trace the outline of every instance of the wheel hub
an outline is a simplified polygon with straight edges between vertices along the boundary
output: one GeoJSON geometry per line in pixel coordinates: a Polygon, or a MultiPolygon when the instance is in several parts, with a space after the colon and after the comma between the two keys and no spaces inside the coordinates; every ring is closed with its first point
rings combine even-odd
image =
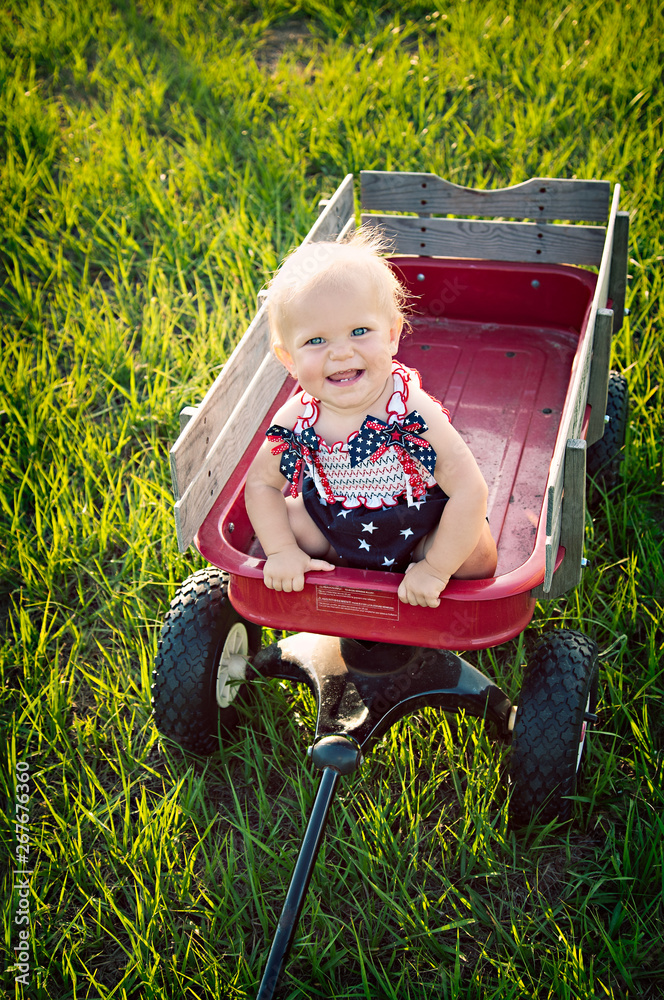
{"type": "Polygon", "coordinates": [[[221,652],[216,682],[216,701],[219,707],[223,709],[228,708],[235,699],[241,685],[246,677],[248,646],[248,637],[245,625],[238,621],[232,626],[227,635],[221,652]]]}

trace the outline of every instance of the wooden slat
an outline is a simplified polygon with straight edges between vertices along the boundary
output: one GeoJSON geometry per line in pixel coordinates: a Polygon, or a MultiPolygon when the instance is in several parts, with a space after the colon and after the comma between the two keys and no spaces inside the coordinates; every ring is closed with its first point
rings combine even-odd
{"type": "Polygon", "coordinates": [[[566,548],[562,562],[553,575],[548,592],[535,592],[534,596],[543,596],[549,599],[555,599],[578,585],[581,579],[585,526],[586,441],[581,439],[569,439],[566,444],[563,475],[564,481],[564,490],[562,499],[560,523],[560,544],[566,548]]]}
{"type": "Polygon", "coordinates": [[[610,183],[604,181],[590,180],[535,178],[507,188],[497,189],[472,189],[459,186],[430,173],[361,171],[361,208],[380,211],[414,212],[427,214],[484,216],[546,220],[594,221],[605,222],[608,214],[610,194],[610,183]]]}
{"type": "Polygon", "coordinates": [[[340,231],[336,239],[340,242],[344,240],[350,233],[354,231],[356,227],[355,218],[354,214],[349,217],[347,221],[340,231]]]}
{"type": "Polygon", "coordinates": [[[197,414],[198,407],[194,406],[184,406],[179,414],[179,421],[180,433],[182,433],[184,429],[192,418],[197,414]]]}
{"type": "Polygon", "coordinates": [[[486,222],[452,219],[421,219],[410,216],[372,215],[362,214],[362,223],[379,227],[394,244],[397,253],[462,258],[479,258],[504,261],[548,263],[563,263],[596,266],[600,263],[605,237],[604,227],[504,222],[486,222]]]}
{"type": "Polygon", "coordinates": [[[589,446],[603,437],[605,425],[604,418],[606,413],[613,323],[613,311],[606,309],[598,309],[594,333],[590,378],[588,392],[588,402],[592,408],[587,432],[586,441],[589,446]]]}
{"type": "Polygon", "coordinates": [[[616,216],[613,251],[609,284],[609,296],[612,301],[613,315],[613,333],[617,332],[622,327],[623,321],[626,295],[629,229],[629,212],[618,212],[616,216]]]}
{"type": "Polygon", "coordinates": [[[568,439],[579,438],[586,407],[594,333],[598,309],[606,307],[609,276],[613,245],[614,231],[621,186],[615,185],[611,210],[607,226],[606,241],[588,321],[588,329],[580,351],[575,360],[555,448],[550,467],[546,493],[546,557],[545,578],[542,586],[533,590],[533,596],[548,598],[552,590],[554,571],[560,541],[565,452],[568,439]]]}
{"type": "Polygon", "coordinates": [[[611,211],[606,229],[606,239],[593,302],[593,309],[606,308],[609,293],[609,285],[614,244],[616,222],[620,193],[620,185],[616,184],[614,188],[611,211]]]}
{"type": "Polygon", "coordinates": [[[179,549],[182,553],[188,548],[211,507],[241,459],[287,377],[287,372],[273,354],[269,352],[218,436],[205,462],[183,496],[175,505],[175,516],[179,549]]]}

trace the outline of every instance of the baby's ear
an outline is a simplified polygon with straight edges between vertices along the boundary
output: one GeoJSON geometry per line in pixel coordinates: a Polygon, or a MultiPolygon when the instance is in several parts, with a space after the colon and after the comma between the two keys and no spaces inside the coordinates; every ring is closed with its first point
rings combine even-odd
{"type": "Polygon", "coordinates": [[[402,313],[397,313],[390,329],[390,347],[392,355],[396,354],[399,346],[400,336],[403,328],[404,320],[402,313]]]}
{"type": "Polygon", "coordinates": [[[296,372],[292,357],[282,344],[275,342],[272,346],[272,350],[277,358],[287,370],[292,377],[296,378],[296,372]]]}

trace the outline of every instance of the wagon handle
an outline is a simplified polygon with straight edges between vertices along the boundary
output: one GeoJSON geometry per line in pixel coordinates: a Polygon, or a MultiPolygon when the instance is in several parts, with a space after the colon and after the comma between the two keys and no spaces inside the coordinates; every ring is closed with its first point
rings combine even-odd
{"type": "Polygon", "coordinates": [[[269,954],[259,988],[256,1000],[271,1000],[290,950],[306,893],[322,839],[328,814],[333,801],[339,777],[353,772],[362,761],[359,745],[343,736],[328,736],[318,741],[313,748],[311,755],[315,766],[322,770],[321,778],[269,954]]]}

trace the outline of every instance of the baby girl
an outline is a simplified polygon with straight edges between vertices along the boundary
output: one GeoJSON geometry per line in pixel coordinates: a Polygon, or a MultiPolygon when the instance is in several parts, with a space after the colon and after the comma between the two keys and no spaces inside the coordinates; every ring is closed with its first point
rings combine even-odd
{"type": "Polygon", "coordinates": [[[287,258],[269,286],[268,307],[273,351],[302,389],[279,410],[250,469],[245,488],[246,509],[266,556],[263,579],[268,588],[286,592],[302,590],[307,571],[332,571],[336,565],[405,573],[398,589],[399,600],[412,605],[436,607],[450,578],[471,579],[493,576],[497,551],[486,520],[487,486],[471,452],[451,424],[447,410],[422,389],[419,373],[395,360],[404,322],[403,309],[407,294],[381,254],[383,247],[378,237],[360,229],[348,242],[304,244],[287,258]]]}

